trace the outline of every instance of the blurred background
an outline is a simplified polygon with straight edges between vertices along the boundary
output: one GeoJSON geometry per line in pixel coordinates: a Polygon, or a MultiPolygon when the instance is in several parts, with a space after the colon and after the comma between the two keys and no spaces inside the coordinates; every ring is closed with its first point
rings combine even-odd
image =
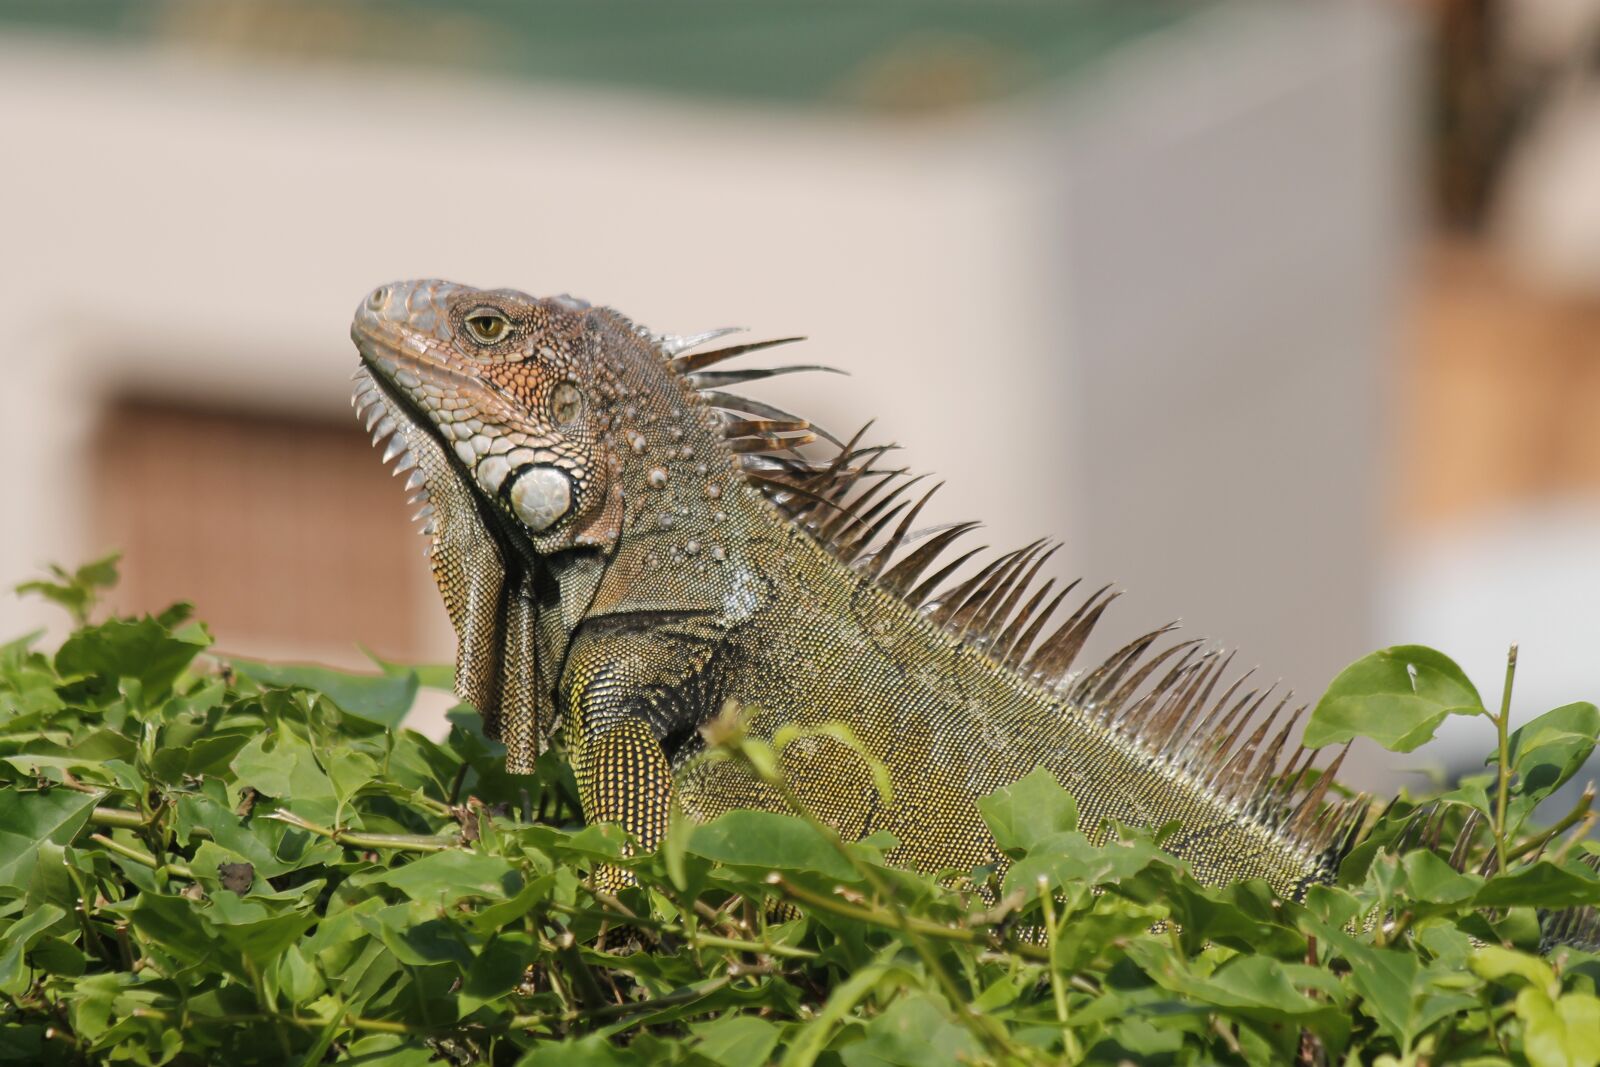
{"type": "MultiPolygon", "coordinates": [[[[414,275],[583,296],[674,334],[727,325],[811,337],[801,356],[852,374],[778,380],[762,395],[844,432],[873,416],[912,464],[949,480],[931,520],[980,517],[994,546],[1060,534],[1059,570],[1130,590],[1104,629],[1119,637],[1177,616],[1313,699],[1343,665],[1385,643],[1426,642],[1454,656],[1492,699],[1509,641],[1523,643],[1516,708],[1525,716],[1600,693],[1600,0],[1101,0],[742,2],[431,0],[0,0],[0,322],[4,322],[0,578],[7,584],[117,548],[125,553],[115,607],[135,612],[190,598],[227,652],[361,666],[367,657],[447,661],[454,647],[401,492],[348,412],[349,313],[372,286],[414,275]]],[[[1355,760],[1354,782],[1380,789],[1411,768],[1464,769],[1491,745],[1489,727],[1469,722],[1415,755],[1355,760]]],[[[46,604],[0,597],[0,634],[65,624],[46,604]]]]}

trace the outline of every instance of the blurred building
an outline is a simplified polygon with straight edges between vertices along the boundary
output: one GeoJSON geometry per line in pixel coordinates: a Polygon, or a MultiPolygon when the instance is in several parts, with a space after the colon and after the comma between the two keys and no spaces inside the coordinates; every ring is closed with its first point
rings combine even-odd
{"type": "MultiPolygon", "coordinates": [[[[372,285],[418,274],[595,299],[665,333],[733,324],[811,337],[801,358],[849,370],[851,378],[786,379],[763,395],[845,431],[874,416],[912,464],[949,480],[932,521],[979,516],[997,547],[1053,532],[1067,539],[1058,569],[1127,587],[1114,635],[1179,616],[1311,696],[1351,658],[1392,637],[1458,648],[1432,609],[1479,518],[1600,498],[1580,429],[1592,366],[1554,339],[1521,406],[1481,400],[1515,377],[1479,319],[1507,300],[1507,341],[1526,337],[1502,263],[1474,245],[1421,254],[1427,43],[1405,6],[1249,2],[823,3],[777,6],[622,2],[176,2],[0,0],[0,203],[5,204],[0,311],[14,333],[3,360],[13,404],[0,426],[9,521],[0,528],[0,578],[118,547],[127,552],[118,606],[140,610],[191,597],[227,650],[358,664],[360,644],[391,658],[448,659],[451,642],[402,499],[346,410],[349,312],[372,285]]],[[[5,633],[51,620],[43,607],[7,599],[0,606],[5,633]]],[[[1528,635],[1487,621],[1465,643],[1528,635]]],[[[1572,336],[1594,340],[1583,311],[1570,311],[1572,336]]],[[[1600,636],[1593,623],[1574,617],[1567,633],[1600,636]]]]}

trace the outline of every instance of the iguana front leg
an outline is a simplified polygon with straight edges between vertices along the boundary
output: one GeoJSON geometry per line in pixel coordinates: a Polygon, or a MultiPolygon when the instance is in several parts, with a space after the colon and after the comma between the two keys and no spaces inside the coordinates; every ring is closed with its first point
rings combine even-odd
{"type": "MultiPolygon", "coordinates": [[[[707,669],[716,635],[689,619],[685,624],[652,631],[649,642],[627,628],[579,636],[569,653],[562,686],[566,707],[566,734],[586,821],[616,823],[631,833],[644,851],[658,847],[668,825],[673,793],[671,756],[716,706],[707,669]]],[[[630,882],[626,873],[608,866],[597,873],[602,885],[618,886],[630,882]]]]}
{"type": "MultiPolygon", "coordinates": [[[[631,833],[645,851],[657,848],[668,824],[672,795],[671,766],[659,741],[642,719],[632,718],[616,725],[583,742],[574,767],[586,820],[592,823],[616,823],[631,833]]],[[[609,866],[599,872],[601,884],[608,889],[629,883],[622,871],[609,866]]]]}

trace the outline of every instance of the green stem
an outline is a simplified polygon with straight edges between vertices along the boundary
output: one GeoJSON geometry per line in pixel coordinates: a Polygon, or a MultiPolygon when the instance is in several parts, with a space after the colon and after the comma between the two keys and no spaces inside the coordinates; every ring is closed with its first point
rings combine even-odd
{"type": "MultiPolygon", "coordinates": [[[[813,892],[791,882],[779,875],[768,875],[769,884],[775,885],[787,896],[810,907],[856,921],[892,929],[902,929],[896,916],[880,908],[859,907],[813,892]]],[[[979,946],[989,946],[990,938],[971,928],[945,926],[925,920],[909,918],[909,928],[921,936],[979,946]]],[[[1035,962],[1049,962],[1050,954],[1043,947],[1023,942],[1008,943],[1003,946],[1007,951],[1035,962]]]]}
{"type": "Polygon", "coordinates": [[[1046,947],[1050,957],[1047,965],[1054,1005],[1063,1036],[1063,1052],[1070,1061],[1076,1062],[1082,1058],[1082,1050],[1075,1036],[1069,1028],[1069,1011],[1065,988],[1062,984],[1053,949],[1057,934],[1054,901],[1048,879],[1042,875],[1038,878],[1038,888],[1045,921],[1046,947]]]}
{"type": "Polygon", "coordinates": [[[1595,797],[1592,783],[1581,796],[1574,808],[1555,824],[1545,831],[1526,841],[1512,850],[1508,859],[1514,861],[1541,849],[1551,840],[1584,819],[1588,815],[1595,797]]]}
{"type": "MultiPolygon", "coordinates": [[[[588,918],[625,925],[633,925],[683,937],[693,945],[711,948],[719,948],[760,955],[802,959],[815,959],[820,953],[806,949],[747,939],[708,934],[697,930],[691,933],[687,926],[649,917],[636,916],[630,909],[610,910],[578,907],[550,901],[545,906],[551,911],[568,916],[588,918]]],[[[605,894],[595,893],[596,898],[614,899],[605,894]]]]}
{"type": "MultiPolygon", "coordinates": [[[[126,809],[104,806],[97,806],[92,811],[89,821],[91,825],[130,830],[142,834],[149,828],[150,824],[140,813],[126,809]]],[[[201,826],[194,826],[189,828],[189,836],[203,840],[214,840],[213,834],[208,828],[201,826]]]]}
{"type": "Polygon", "coordinates": [[[456,805],[467,774],[471,767],[464,759],[453,778],[448,794],[446,804],[448,808],[456,805]]]}
{"type": "Polygon", "coordinates": [[[258,966],[247,957],[244,964],[249,976],[257,1000],[266,1015],[271,1019],[282,1057],[286,1063],[292,1056],[292,1043],[284,1020],[276,1010],[275,1003],[268,997],[263,976],[258,966]]]}
{"type": "Polygon", "coordinates": [[[459,838],[423,835],[365,833],[321,826],[288,811],[278,810],[264,816],[296,827],[354,849],[385,849],[421,852],[438,852],[461,848],[459,838]]]}
{"type": "MultiPolygon", "coordinates": [[[[191,1015],[189,1019],[213,1023],[243,1024],[268,1022],[285,1023],[308,1029],[321,1029],[329,1023],[327,1019],[288,1013],[258,1012],[191,1015]]],[[[364,1032],[419,1036],[428,1036],[455,1031],[440,1031],[390,1020],[372,1019],[346,1014],[338,1021],[349,1028],[364,1032]]],[[[130,1014],[135,1017],[148,1018],[161,1022],[174,1023],[178,1021],[173,1014],[162,1009],[150,1007],[135,1007],[130,1014]]]]}
{"type": "Polygon", "coordinates": [[[152,870],[164,873],[191,881],[197,880],[191,869],[186,865],[174,863],[163,864],[148,854],[120,843],[105,835],[93,834],[91,839],[106,849],[152,870]]]}
{"type": "Polygon", "coordinates": [[[1564,863],[1568,854],[1580,842],[1586,840],[1597,821],[1597,814],[1591,810],[1583,816],[1579,823],[1564,842],[1557,849],[1552,859],[1558,864],[1564,863]]]}
{"type": "Polygon", "coordinates": [[[1506,871],[1509,858],[1506,841],[1506,812],[1508,801],[1510,770],[1508,744],[1511,699],[1518,655],[1518,646],[1514,643],[1509,647],[1500,713],[1495,719],[1497,733],[1498,777],[1494,832],[1499,870],[1506,871]]]}
{"type": "Polygon", "coordinates": [[[690,940],[695,946],[726,949],[760,955],[767,955],[784,958],[815,959],[819,954],[811,950],[763,942],[756,942],[697,932],[690,940]]]}
{"type": "Polygon", "coordinates": [[[442,837],[422,835],[388,834],[374,834],[341,830],[335,830],[331,836],[333,840],[347,847],[357,849],[385,849],[431,853],[461,848],[459,841],[452,837],[442,837]]]}
{"type": "Polygon", "coordinates": [[[439,817],[446,819],[453,819],[454,815],[451,806],[434,798],[419,794],[414,794],[410,801],[429,810],[439,817]]]}
{"type": "Polygon", "coordinates": [[[75,908],[84,939],[85,948],[92,948],[109,966],[116,967],[117,961],[95,930],[92,923],[93,899],[79,872],[70,864],[64,864],[63,868],[73,886],[78,902],[75,908]]]}
{"type": "Polygon", "coordinates": [[[135,960],[132,943],[129,933],[128,925],[125,921],[116,923],[113,928],[115,938],[122,961],[122,970],[132,972],[135,966],[135,960]]]}
{"type": "Polygon", "coordinates": [[[1056,933],[1056,922],[1054,904],[1047,876],[1041,875],[1036,879],[1045,925],[1045,940],[1046,948],[1051,957],[1047,965],[1055,1008],[1060,1023],[1064,1026],[1068,1023],[1068,1007],[1064,993],[1060,986],[1053,950],[1056,933]]]}
{"type": "Polygon", "coordinates": [[[95,825],[139,831],[144,829],[147,824],[143,816],[139,812],[110,807],[98,806],[93,809],[89,822],[95,825]]]}
{"type": "Polygon", "coordinates": [[[720,977],[695,988],[681,990],[646,1000],[607,1004],[577,1012],[566,1012],[555,1014],[534,1014],[512,1016],[505,1027],[512,1031],[539,1028],[562,1022],[590,1021],[638,1014],[694,1002],[728,985],[732,978],[720,977]]]}

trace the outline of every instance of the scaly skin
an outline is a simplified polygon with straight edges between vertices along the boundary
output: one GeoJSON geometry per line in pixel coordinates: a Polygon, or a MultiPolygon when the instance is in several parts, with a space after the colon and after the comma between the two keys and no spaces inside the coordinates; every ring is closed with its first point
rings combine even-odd
{"type": "MultiPolygon", "coordinates": [[[[460,639],[457,686],[507,742],[511,770],[529,771],[543,733],[561,717],[588,819],[621,823],[650,849],[664,833],[673,796],[693,818],[708,819],[735,807],[782,808],[782,803],[736,762],[694,760],[704,745],[698,731],[730,701],[749,709],[749,731],[767,739],[781,726],[843,722],[892,775],[893,803],[882,804],[863,760],[837,740],[811,735],[786,747],[783,768],[800,798],[848,838],[886,829],[900,842],[891,857],[924,871],[1004,864],[973,802],[1044,765],[1076,796],[1083,826],[1182,824],[1168,844],[1211,883],[1258,875],[1288,896],[1329,875],[1352,828],[1351,808],[1323,810],[1321,789],[1273,781],[1284,736],[1236,729],[1261,701],[1212,693],[1225,662],[1212,656],[1168,661],[1166,674],[1132,675],[1149,640],[1095,674],[1062,675],[1082,635],[1022,636],[1020,583],[949,617],[955,603],[887,588],[882,566],[847,566],[826,510],[806,528],[753,475],[727,438],[766,440],[773,455],[798,425],[768,418],[733,427],[674,356],[688,346],[648,335],[616,312],[575,302],[419,280],[379,288],[358,308],[352,332],[367,371],[356,400],[403,442],[435,509],[434,567],[460,639]]],[[[1043,561],[1035,551],[1010,563],[1012,578],[1043,561]]]]}

